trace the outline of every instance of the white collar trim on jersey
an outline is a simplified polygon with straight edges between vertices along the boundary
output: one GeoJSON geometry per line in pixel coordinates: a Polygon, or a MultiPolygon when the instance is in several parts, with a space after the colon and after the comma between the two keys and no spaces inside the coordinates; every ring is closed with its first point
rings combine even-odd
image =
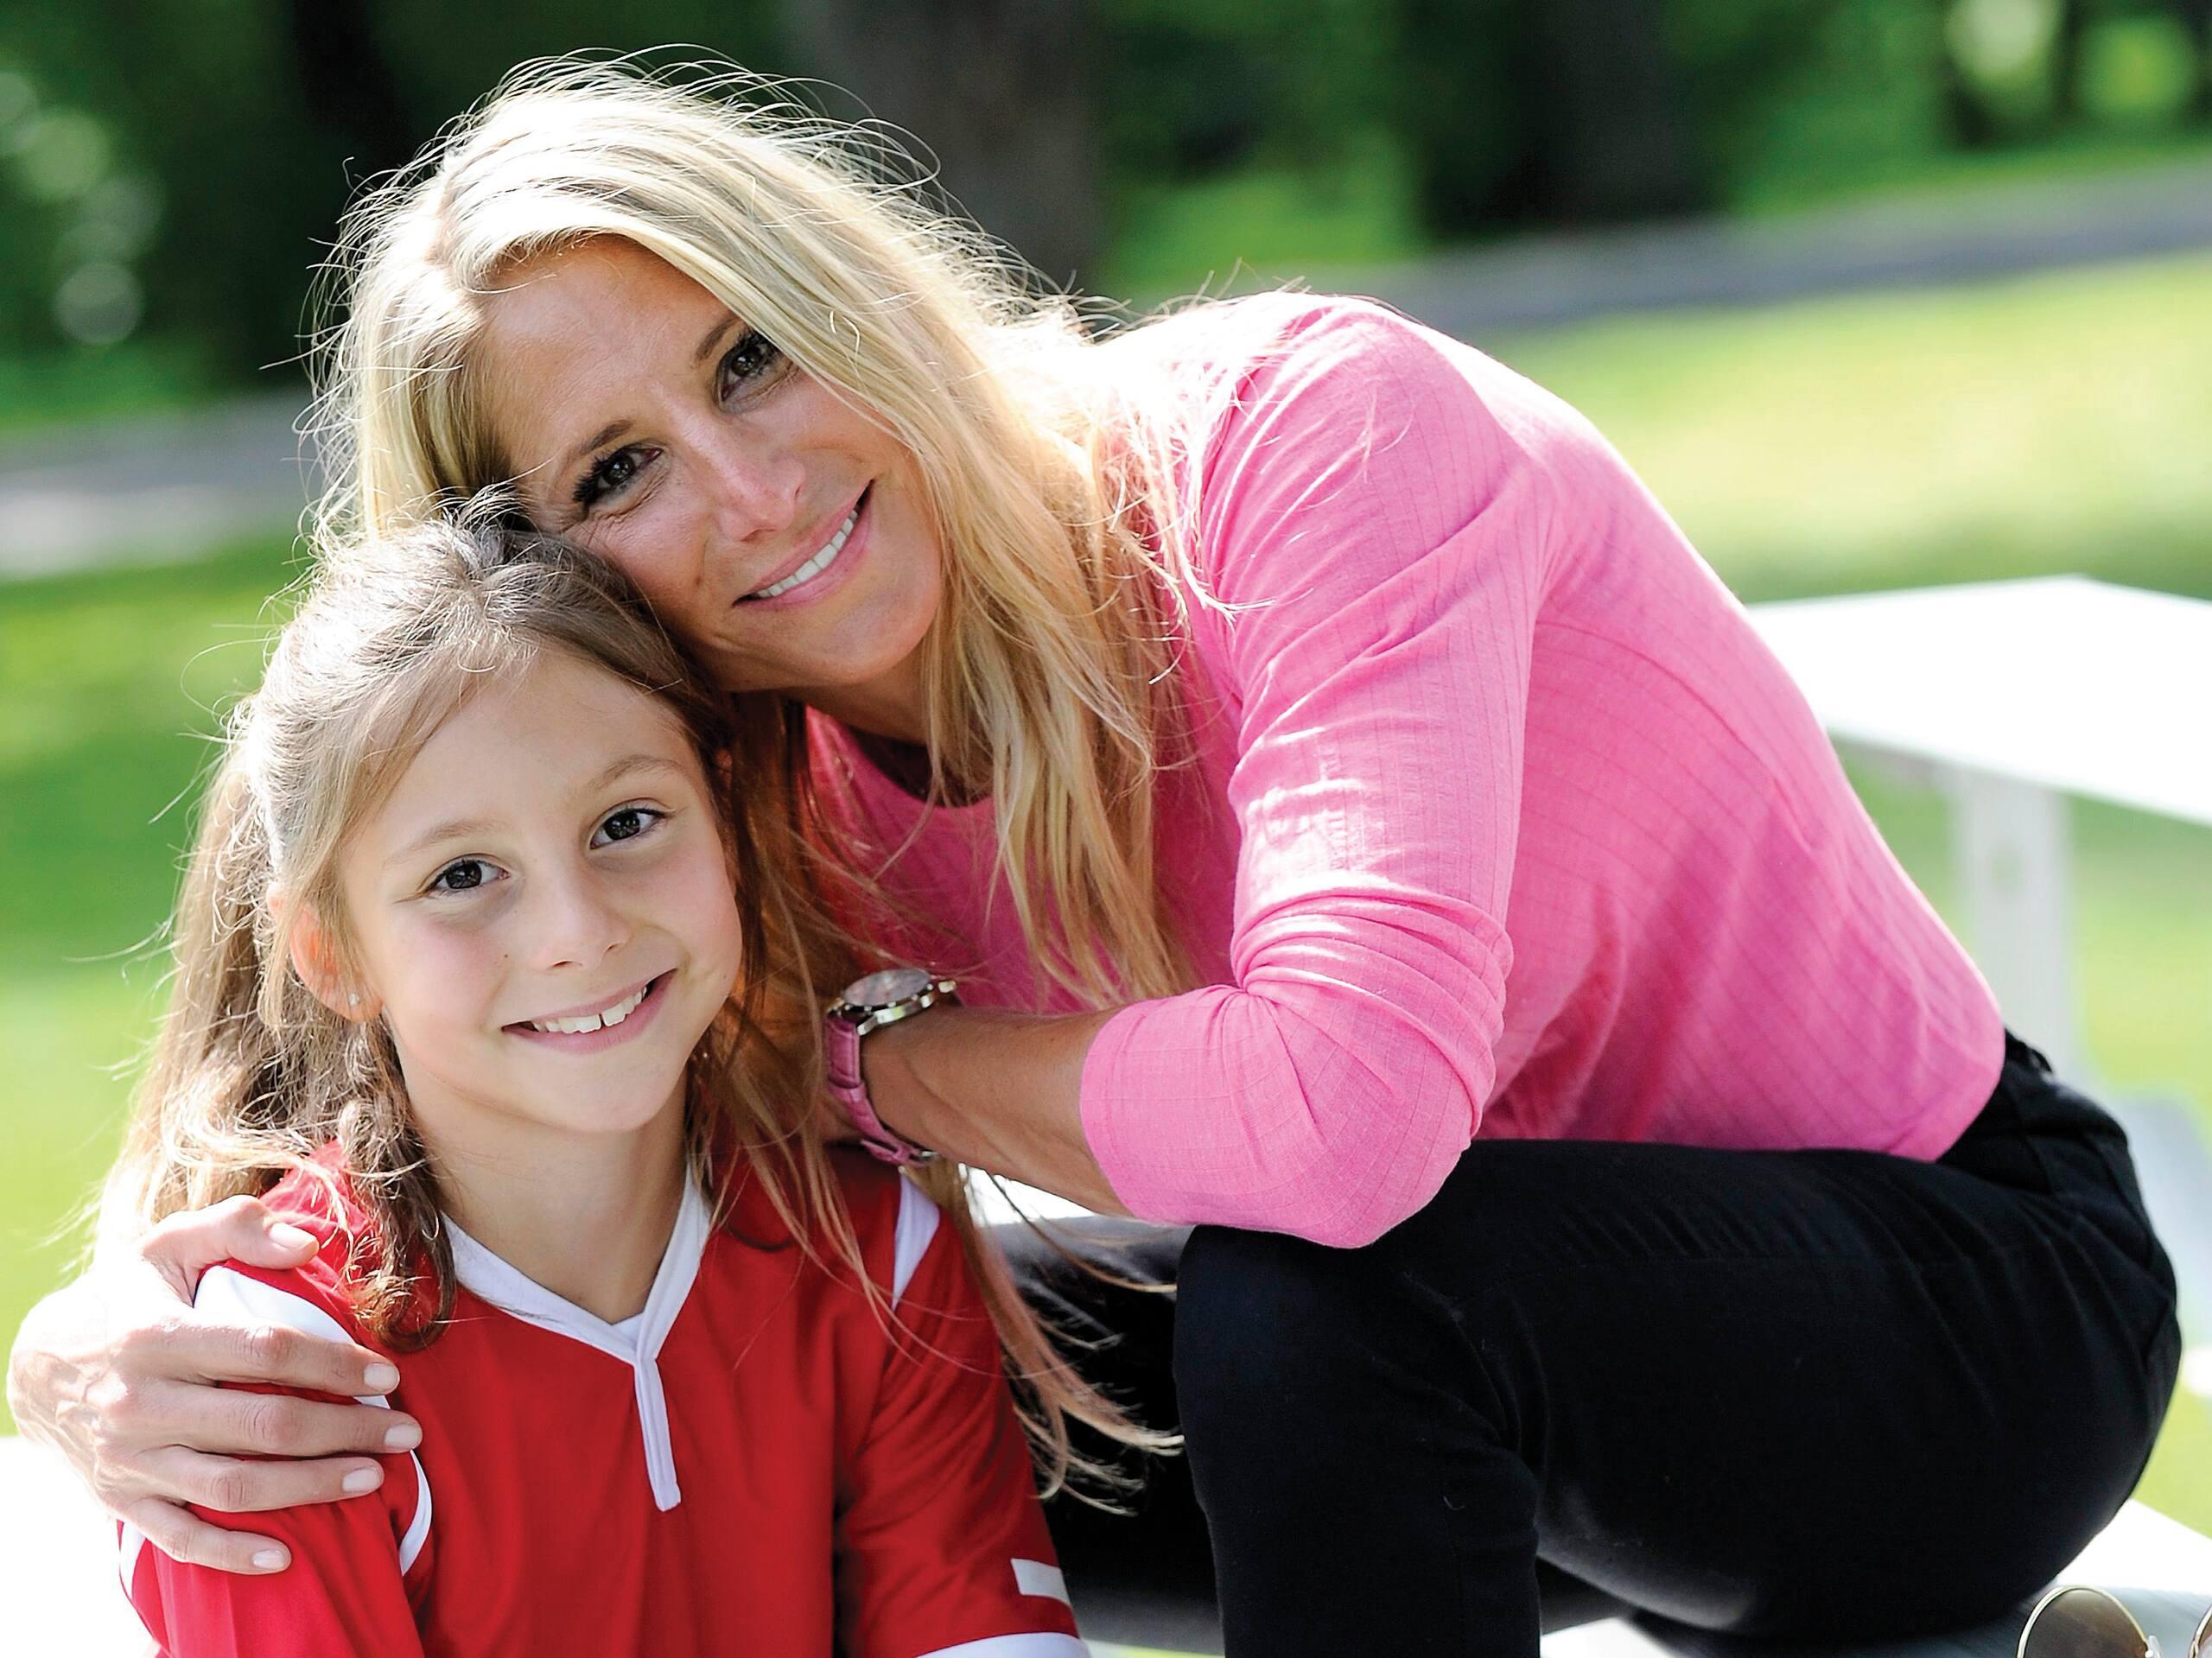
{"type": "Polygon", "coordinates": [[[695,1181],[686,1179],[674,1226],[642,1312],[613,1324],[543,1286],[473,1239],[447,1216],[455,1274],[461,1285],[491,1305],[518,1319],[597,1349],[631,1366],[651,1489],[658,1510],[671,1510],[681,1500],[671,1442],[668,1410],[657,1360],[692,1287],[711,1229],[709,1204],[695,1181]]]}

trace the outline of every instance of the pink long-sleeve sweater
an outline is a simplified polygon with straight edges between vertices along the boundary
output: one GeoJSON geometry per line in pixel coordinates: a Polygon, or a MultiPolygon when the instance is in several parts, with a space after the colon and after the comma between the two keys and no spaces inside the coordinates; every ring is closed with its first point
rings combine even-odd
{"type": "MultiPolygon", "coordinates": [[[[1200,763],[1162,780],[1157,858],[1205,987],[1122,1008],[1095,1039],[1081,1077],[1083,1127],[1113,1190],[1140,1217],[1287,1231],[1339,1246],[1369,1242],[1421,1208],[1476,1135],[1671,1141],[1726,1147],[1852,1147],[1931,1159],[1949,1146],[1987,1096],[2001,1061],[2002,1023],[1986,983],[1878,838],[1805,702],[1722,585],[1606,442],[1569,407],[1475,351],[1363,302],[1269,295],[1135,331],[1103,348],[1199,426],[1180,488],[1196,492],[1189,671],[1200,763]]],[[[968,1001],[1042,1011],[1071,1009],[1032,969],[1014,909],[994,869],[991,804],[925,812],[861,755],[849,732],[817,716],[813,757],[834,814],[878,847],[910,842],[887,877],[905,910],[942,924],[932,965],[963,973],[968,1001]]]]}

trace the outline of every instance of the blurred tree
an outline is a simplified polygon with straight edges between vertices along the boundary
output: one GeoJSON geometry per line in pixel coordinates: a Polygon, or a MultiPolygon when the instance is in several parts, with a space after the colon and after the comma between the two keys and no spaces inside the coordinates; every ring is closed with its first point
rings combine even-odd
{"type": "Polygon", "coordinates": [[[401,90],[382,40],[374,27],[370,0],[286,0],[290,48],[304,100],[327,130],[348,141],[349,162],[365,175],[402,165],[416,147],[420,135],[409,119],[401,90]]]}
{"type": "Polygon", "coordinates": [[[1395,83],[1397,122],[1413,159],[1427,220],[1439,233],[1465,235],[1514,226],[1583,223],[1687,212],[1714,205],[1727,169],[1726,152],[1750,109],[1797,74],[1821,38],[1821,23],[1844,0],[1745,0],[1721,8],[1681,0],[1397,0],[1397,32],[1406,48],[1395,83]]]}
{"type": "Polygon", "coordinates": [[[1246,0],[1099,0],[1103,132],[1117,185],[1186,180],[1253,162],[1306,170],[1337,159],[1351,143],[1388,124],[1394,111],[1390,84],[1402,68],[1396,13],[1384,0],[1282,0],[1269,5],[1246,0]]]}
{"type": "Polygon", "coordinates": [[[2212,124],[2212,0],[2177,0],[2177,10],[2191,46],[2190,88],[2187,107],[2190,120],[2198,124],[2212,124]]]}
{"type": "Polygon", "coordinates": [[[2089,0],[2057,0],[2050,50],[2050,118],[2055,125],[2072,125],[2082,114],[2082,85],[2084,49],[2092,10],[2089,0]]]}
{"type": "Polygon", "coordinates": [[[9,16],[10,43],[41,79],[100,115],[120,169],[143,172],[159,200],[159,223],[142,262],[145,326],[153,332],[182,332],[203,340],[208,358],[240,374],[293,353],[300,295],[316,233],[327,228],[341,189],[343,142],[300,96],[296,67],[270,5],[264,0],[109,0],[99,16],[77,7],[48,3],[9,16]]]}
{"type": "Polygon", "coordinates": [[[2003,135],[2002,123],[1978,79],[1963,60],[1955,39],[1961,7],[1958,0],[1931,0],[1939,25],[1930,37],[1933,71],[1941,92],[1948,139],[1955,147],[1970,151],[1995,146],[2003,135]]]}
{"type": "MultiPolygon", "coordinates": [[[[2058,0],[2060,10],[2050,65],[2050,111],[2054,125],[2077,124],[2084,112],[2084,83],[2088,36],[2098,22],[2144,7],[2094,3],[2094,0],[2058,0]]],[[[2160,0],[2156,9],[2171,14],[2186,43],[2188,92],[2182,105],[2187,120],[2199,124],[2212,122],[2212,0],[2160,0]]]]}
{"type": "Polygon", "coordinates": [[[1269,200],[1296,202],[1307,185],[1391,193],[1410,175],[1427,231],[1446,237],[1694,210],[1726,201],[1792,200],[1912,169],[1938,149],[2031,138],[2046,110],[2108,120],[2115,64],[2212,121],[2212,0],[652,0],[613,16],[596,0],[533,0],[528,8],[458,6],[439,0],[11,0],[0,10],[0,323],[15,351],[48,352],[140,331],[195,342],[233,378],[298,353],[306,280],[352,187],[396,163],[522,58],[589,47],[820,75],[858,100],[823,94],[834,114],[869,113],[906,130],[940,165],[939,186],[1056,282],[1079,279],[1106,241],[1105,206],[1246,168],[1288,181],[1269,200]]]}
{"type": "Polygon", "coordinates": [[[856,98],[874,116],[912,133],[938,162],[938,187],[1056,284],[1073,285],[1100,251],[1103,232],[1091,76],[1092,45],[1085,0],[785,0],[782,16],[796,59],[856,98]]]}

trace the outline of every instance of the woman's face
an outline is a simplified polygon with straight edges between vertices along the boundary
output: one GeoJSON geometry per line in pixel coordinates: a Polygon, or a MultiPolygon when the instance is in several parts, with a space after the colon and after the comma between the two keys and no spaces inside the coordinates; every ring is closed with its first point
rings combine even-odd
{"type": "Polygon", "coordinates": [[[491,302],[482,359],[496,426],[534,522],[613,561],[637,582],[665,624],[686,641],[728,689],[781,690],[880,734],[918,740],[923,732],[919,648],[939,607],[941,553],[928,522],[912,455],[886,431],[798,369],[698,284],[631,243],[607,237],[519,267],[491,302]]]}

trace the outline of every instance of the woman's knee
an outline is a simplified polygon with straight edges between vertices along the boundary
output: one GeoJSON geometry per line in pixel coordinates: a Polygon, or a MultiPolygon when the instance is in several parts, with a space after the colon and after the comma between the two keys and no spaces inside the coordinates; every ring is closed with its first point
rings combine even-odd
{"type": "Polygon", "coordinates": [[[1450,1356],[1460,1339],[1452,1310],[1428,1289],[1389,1237],[1358,1249],[1337,1249],[1280,1234],[1200,1226],[1184,1249],[1178,1283],[1173,1369],[1186,1432],[1295,1432],[1320,1426],[1339,1412],[1374,1410],[1402,1381],[1417,1376],[1426,1387],[1466,1370],[1450,1356]]]}

